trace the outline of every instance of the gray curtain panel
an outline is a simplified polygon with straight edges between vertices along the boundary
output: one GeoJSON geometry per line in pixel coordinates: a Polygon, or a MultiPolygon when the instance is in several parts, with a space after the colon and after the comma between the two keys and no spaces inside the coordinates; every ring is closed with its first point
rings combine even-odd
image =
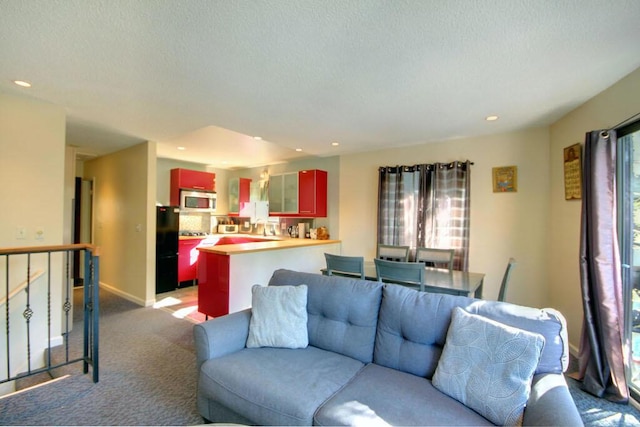
{"type": "Polygon", "coordinates": [[[617,208],[616,191],[616,148],[617,140],[615,131],[592,131],[586,134],[583,171],[583,198],[581,224],[580,269],[584,316],[579,358],[579,379],[582,379],[582,388],[593,395],[617,402],[628,402],[629,396],[624,367],[623,334],[624,314],[616,215],[617,208]]]}
{"type": "Polygon", "coordinates": [[[455,249],[453,269],[466,271],[468,266],[470,201],[470,170],[471,162],[462,162],[423,164],[408,166],[387,166],[379,168],[378,223],[378,244],[405,245],[412,247],[412,258],[416,247],[426,247],[455,249]]]}

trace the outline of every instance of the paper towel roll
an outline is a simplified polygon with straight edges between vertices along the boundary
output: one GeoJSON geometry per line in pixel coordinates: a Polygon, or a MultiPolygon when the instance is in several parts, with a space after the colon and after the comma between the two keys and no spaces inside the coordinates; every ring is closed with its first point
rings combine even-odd
{"type": "Polygon", "coordinates": [[[300,238],[304,239],[306,235],[306,223],[299,223],[298,226],[298,238],[300,238]]]}

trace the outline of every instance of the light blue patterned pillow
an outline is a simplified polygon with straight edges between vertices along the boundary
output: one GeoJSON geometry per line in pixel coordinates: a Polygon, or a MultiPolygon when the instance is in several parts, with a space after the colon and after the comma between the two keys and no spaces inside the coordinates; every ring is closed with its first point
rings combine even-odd
{"type": "Polygon", "coordinates": [[[253,285],[252,290],[252,314],[250,322],[248,339],[246,344],[246,348],[267,347],[298,348],[304,348],[308,346],[307,314],[307,297],[308,289],[307,285],[291,286],[267,286],[253,285]]]}
{"type": "Polygon", "coordinates": [[[495,424],[502,425],[514,425],[521,424],[524,408],[529,397],[532,377],[537,366],[544,344],[544,336],[502,324],[478,315],[471,314],[457,306],[452,312],[452,320],[449,327],[444,348],[431,383],[438,389],[476,411],[495,424]]]}

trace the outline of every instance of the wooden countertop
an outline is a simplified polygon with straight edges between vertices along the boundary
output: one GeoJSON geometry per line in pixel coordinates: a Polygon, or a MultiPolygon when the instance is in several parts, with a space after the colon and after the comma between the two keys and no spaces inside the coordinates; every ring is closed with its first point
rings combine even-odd
{"type": "Polygon", "coordinates": [[[198,248],[198,250],[204,253],[208,253],[224,255],[236,255],[245,253],[286,249],[299,247],[325,245],[330,244],[340,243],[340,240],[320,240],[308,239],[286,238],[281,240],[260,242],[244,243],[240,244],[222,245],[203,247],[198,248]]]}

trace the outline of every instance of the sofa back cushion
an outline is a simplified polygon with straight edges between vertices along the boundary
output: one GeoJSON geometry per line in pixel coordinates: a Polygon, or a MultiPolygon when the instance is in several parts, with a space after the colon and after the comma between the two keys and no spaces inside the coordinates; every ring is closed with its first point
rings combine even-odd
{"type": "Polygon", "coordinates": [[[308,289],[307,307],[308,317],[308,333],[309,345],[348,356],[366,363],[372,362],[374,345],[382,292],[381,283],[336,276],[326,276],[281,269],[274,272],[269,282],[269,286],[288,285],[307,285],[308,289]]]}
{"type": "Polygon", "coordinates": [[[568,350],[566,346],[566,328],[561,314],[552,310],[544,310],[514,305],[509,303],[483,300],[437,293],[421,292],[398,285],[386,284],[384,287],[374,354],[374,363],[431,379],[434,373],[444,346],[453,308],[460,307],[473,314],[477,314],[510,326],[541,334],[545,339],[545,343],[536,373],[560,373],[565,370],[568,359],[568,350]]]}

